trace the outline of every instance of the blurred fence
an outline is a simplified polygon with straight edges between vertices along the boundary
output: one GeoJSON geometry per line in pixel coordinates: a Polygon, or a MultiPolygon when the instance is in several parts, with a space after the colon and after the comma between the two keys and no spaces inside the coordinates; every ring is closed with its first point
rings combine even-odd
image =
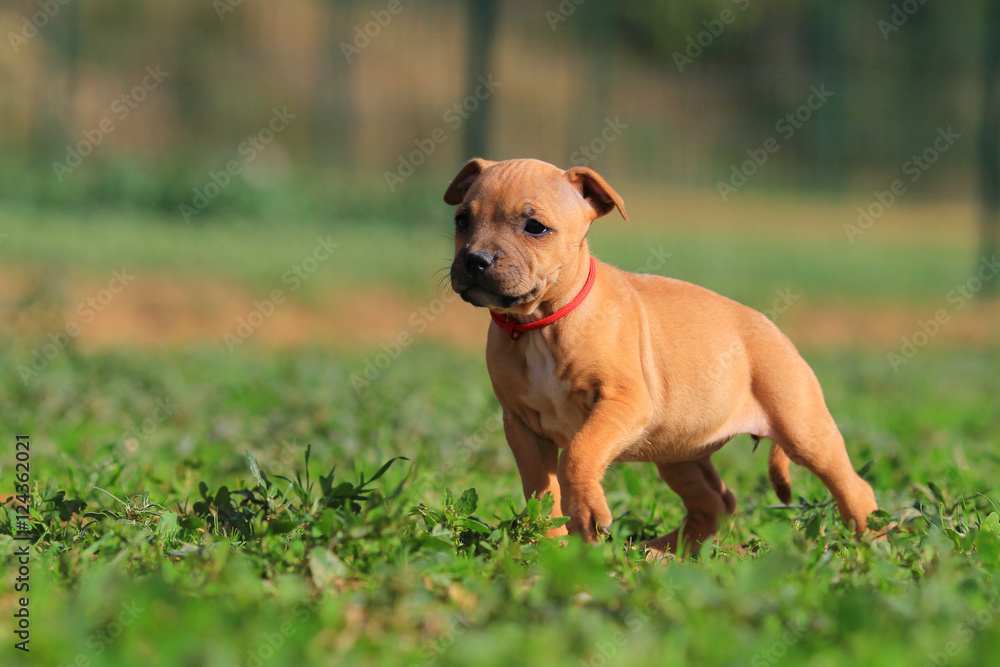
{"type": "Polygon", "coordinates": [[[586,163],[631,179],[718,188],[768,187],[884,189],[908,167],[921,173],[921,193],[966,195],[976,191],[977,144],[988,85],[986,0],[950,4],[939,0],[658,0],[654,2],[581,0],[443,2],[434,0],[176,0],[165,2],[122,0],[20,0],[0,9],[0,163],[34,167],[58,184],[107,161],[129,156],[140,169],[179,164],[191,189],[233,160],[240,170],[233,178],[272,179],[323,168],[368,177],[395,191],[415,172],[450,174],[474,151],[493,157],[534,156],[564,165],[586,163]],[[926,169],[910,162],[936,146],[943,168],[926,169]],[[267,131],[271,117],[283,111],[291,119],[279,134],[267,131]]]}

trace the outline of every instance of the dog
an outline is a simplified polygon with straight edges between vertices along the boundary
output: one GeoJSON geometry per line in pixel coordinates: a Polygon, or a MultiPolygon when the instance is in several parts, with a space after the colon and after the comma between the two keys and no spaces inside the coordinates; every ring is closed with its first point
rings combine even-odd
{"type": "Polygon", "coordinates": [[[843,521],[861,535],[877,505],[871,486],[854,471],[842,436],[828,410],[818,380],[787,337],[763,314],[704,288],[667,277],[626,272],[591,257],[586,236],[592,222],[615,209],[628,221],[623,199],[595,170],[581,165],[565,170],[535,159],[492,161],[477,158],[466,163],[447,188],[443,200],[456,208],[451,287],[466,302],[492,311],[485,355],[492,386],[502,407],[505,436],[518,466],[525,498],[554,496],[553,516],[570,519],[549,535],[576,534],[593,543],[609,533],[612,519],[601,484],[606,469],[614,462],[652,462],[687,511],[680,528],[646,543],[649,555],[694,554],[716,531],[720,520],[735,513],[736,500],[711,463],[711,456],[737,434],[770,440],[769,476],[778,498],[790,503],[789,459],[817,475],[833,495],[843,521]]]}

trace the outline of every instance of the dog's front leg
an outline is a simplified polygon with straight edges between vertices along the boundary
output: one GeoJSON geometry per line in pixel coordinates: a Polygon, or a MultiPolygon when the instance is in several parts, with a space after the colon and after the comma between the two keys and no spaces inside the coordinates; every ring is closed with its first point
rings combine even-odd
{"type": "MultiPolygon", "coordinates": [[[[541,498],[548,494],[552,494],[554,502],[552,512],[553,518],[562,517],[560,484],[557,477],[558,457],[558,447],[551,441],[541,437],[528,428],[520,418],[513,414],[505,411],[503,415],[504,428],[506,437],[515,459],[521,477],[525,499],[541,498]]],[[[568,534],[565,525],[548,531],[547,536],[554,537],[568,534]]]]}
{"type": "Polygon", "coordinates": [[[571,518],[567,526],[570,534],[581,534],[589,543],[600,540],[599,533],[609,534],[612,518],[601,484],[606,469],[614,459],[641,436],[652,415],[652,404],[647,394],[633,395],[600,399],[580,430],[559,457],[558,480],[563,492],[563,511],[571,518]]]}

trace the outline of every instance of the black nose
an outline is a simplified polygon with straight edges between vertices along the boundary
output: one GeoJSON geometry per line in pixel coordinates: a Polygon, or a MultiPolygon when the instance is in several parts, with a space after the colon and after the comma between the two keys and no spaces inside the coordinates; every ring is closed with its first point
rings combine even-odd
{"type": "Polygon", "coordinates": [[[482,274],[493,265],[493,257],[491,253],[480,251],[474,251],[467,253],[465,259],[465,269],[469,275],[473,275],[482,274]]]}

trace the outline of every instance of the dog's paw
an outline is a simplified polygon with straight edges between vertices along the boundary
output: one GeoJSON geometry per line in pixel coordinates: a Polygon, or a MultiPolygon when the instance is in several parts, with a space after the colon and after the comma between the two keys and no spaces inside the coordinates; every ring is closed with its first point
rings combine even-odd
{"type": "Polygon", "coordinates": [[[564,508],[570,520],[567,526],[569,533],[582,536],[587,542],[598,542],[603,540],[605,535],[609,535],[612,522],[612,516],[602,489],[598,485],[597,489],[586,489],[569,493],[564,499],[564,508]]]}
{"type": "Polygon", "coordinates": [[[648,562],[658,562],[666,558],[670,558],[676,555],[678,548],[679,535],[680,531],[676,529],[667,535],[652,539],[642,544],[642,547],[645,551],[645,560],[648,562]]]}

